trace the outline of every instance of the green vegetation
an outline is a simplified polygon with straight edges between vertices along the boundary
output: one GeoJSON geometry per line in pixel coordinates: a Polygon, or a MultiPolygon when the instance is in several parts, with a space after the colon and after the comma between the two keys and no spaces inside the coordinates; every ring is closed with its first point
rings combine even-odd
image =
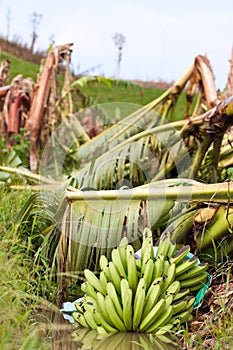
{"type": "Polygon", "coordinates": [[[105,85],[96,83],[92,84],[82,89],[82,92],[88,96],[92,96],[92,97],[96,103],[117,102],[115,101],[131,103],[142,105],[144,105],[148,103],[152,100],[160,96],[163,91],[158,89],[150,88],[144,88],[138,85],[127,87],[122,87],[117,85],[113,85],[109,87],[105,85]]]}
{"type": "Polygon", "coordinates": [[[31,196],[32,192],[27,190],[15,192],[0,186],[0,244],[1,248],[0,253],[0,270],[1,268],[0,281],[1,294],[0,301],[0,348],[6,350],[24,350],[28,349],[33,350],[41,349],[46,350],[51,348],[51,329],[46,331],[47,326],[57,310],[55,303],[57,289],[55,284],[52,284],[49,278],[49,270],[46,262],[38,264],[36,261],[36,253],[33,241],[38,241],[39,237],[36,228],[36,217],[34,217],[34,225],[31,225],[31,232],[26,233],[23,226],[17,230],[15,219],[17,215],[27,199],[31,196]]]}
{"type": "Polygon", "coordinates": [[[1,321],[0,330],[0,347],[3,349],[17,349],[24,340],[33,330],[34,326],[30,319],[30,314],[35,312],[35,307],[37,302],[35,298],[38,293],[33,286],[33,279],[34,279],[32,267],[33,263],[32,257],[29,257],[27,253],[27,243],[25,239],[20,238],[20,233],[15,232],[14,225],[14,218],[20,208],[30,193],[21,193],[16,197],[14,192],[11,192],[1,187],[0,206],[0,221],[1,233],[0,267],[1,271],[0,278],[1,293],[0,304],[0,317],[1,321]]]}
{"type": "Polygon", "coordinates": [[[35,81],[36,81],[39,68],[37,65],[29,62],[27,62],[12,55],[4,52],[2,52],[0,57],[0,61],[4,60],[5,59],[10,59],[11,63],[10,65],[10,69],[9,82],[18,74],[22,74],[24,78],[29,77],[30,77],[35,81]]]}

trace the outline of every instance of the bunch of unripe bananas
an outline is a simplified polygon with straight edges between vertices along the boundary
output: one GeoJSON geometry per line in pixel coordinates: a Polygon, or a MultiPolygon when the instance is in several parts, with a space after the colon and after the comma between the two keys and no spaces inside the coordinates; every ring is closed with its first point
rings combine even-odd
{"type": "Polygon", "coordinates": [[[143,233],[143,238],[140,259],[135,255],[134,248],[123,238],[118,248],[112,250],[112,260],[108,261],[106,257],[102,255],[99,262],[101,270],[99,278],[89,269],[84,270],[85,281],[80,288],[85,293],[83,299],[75,304],[77,311],[72,314],[75,321],[84,327],[95,329],[102,335],[119,331],[132,331],[157,334],[163,334],[179,327],[183,323],[192,319],[193,306],[195,299],[194,292],[199,290],[206,283],[208,275],[206,263],[200,264],[198,258],[194,256],[188,257],[190,246],[182,246],[178,251],[175,243],[168,234],[160,239],[156,252],[153,246],[153,239],[151,231],[146,228],[143,233]]]}

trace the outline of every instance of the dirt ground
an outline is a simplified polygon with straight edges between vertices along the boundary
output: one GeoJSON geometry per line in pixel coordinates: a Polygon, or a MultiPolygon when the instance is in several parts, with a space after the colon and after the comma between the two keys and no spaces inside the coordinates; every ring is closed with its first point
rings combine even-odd
{"type": "Polygon", "coordinates": [[[202,349],[210,349],[233,350],[233,302],[232,304],[233,296],[233,278],[232,261],[228,261],[216,272],[211,275],[211,283],[209,288],[206,293],[202,304],[194,316],[193,320],[190,322],[189,327],[188,342],[185,336],[182,340],[183,349],[194,350],[200,350],[200,346],[195,345],[195,341],[202,342],[202,349]]]}

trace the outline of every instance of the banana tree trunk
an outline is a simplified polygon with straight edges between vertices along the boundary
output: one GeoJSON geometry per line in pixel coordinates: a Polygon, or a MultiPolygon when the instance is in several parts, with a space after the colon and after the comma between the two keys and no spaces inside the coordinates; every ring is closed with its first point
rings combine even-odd
{"type": "Polygon", "coordinates": [[[226,89],[224,93],[224,97],[227,98],[228,98],[233,95],[233,48],[232,46],[231,59],[229,60],[230,64],[230,68],[228,76],[226,89]]]}
{"type": "Polygon", "coordinates": [[[5,97],[7,93],[10,89],[10,85],[8,85],[0,87],[0,98],[3,97],[5,97]]]}
{"type": "Polygon", "coordinates": [[[218,97],[214,82],[214,79],[212,70],[210,66],[209,60],[204,56],[198,55],[195,60],[195,65],[197,68],[202,79],[201,80],[203,86],[205,98],[207,103],[207,108],[211,108],[217,105],[220,101],[218,97]]]}
{"type": "Polygon", "coordinates": [[[27,128],[30,132],[30,167],[32,171],[36,171],[38,164],[38,149],[37,145],[39,141],[43,120],[44,112],[49,94],[50,89],[51,85],[51,79],[55,78],[54,76],[58,67],[58,64],[62,61],[65,54],[70,54],[70,46],[73,44],[69,44],[62,46],[58,46],[51,50],[47,56],[43,70],[41,74],[40,80],[36,90],[34,96],[31,107],[29,119],[27,124],[27,128]]]}

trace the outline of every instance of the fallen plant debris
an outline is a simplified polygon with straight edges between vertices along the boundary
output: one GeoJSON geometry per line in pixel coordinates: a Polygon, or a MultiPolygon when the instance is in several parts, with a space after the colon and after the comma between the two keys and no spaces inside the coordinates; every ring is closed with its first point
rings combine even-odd
{"type": "Polygon", "coordinates": [[[203,350],[219,348],[221,343],[221,349],[227,350],[231,350],[233,346],[233,306],[232,302],[233,286],[232,261],[230,260],[226,263],[221,264],[218,268],[219,273],[213,272],[210,286],[205,295],[201,306],[194,315],[194,319],[189,323],[188,333],[181,338],[181,341],[185,349],[190,350],[198,350],[203,349],[203,350]],[[203,346],[200,348],[200,343],[203,346]]]}

